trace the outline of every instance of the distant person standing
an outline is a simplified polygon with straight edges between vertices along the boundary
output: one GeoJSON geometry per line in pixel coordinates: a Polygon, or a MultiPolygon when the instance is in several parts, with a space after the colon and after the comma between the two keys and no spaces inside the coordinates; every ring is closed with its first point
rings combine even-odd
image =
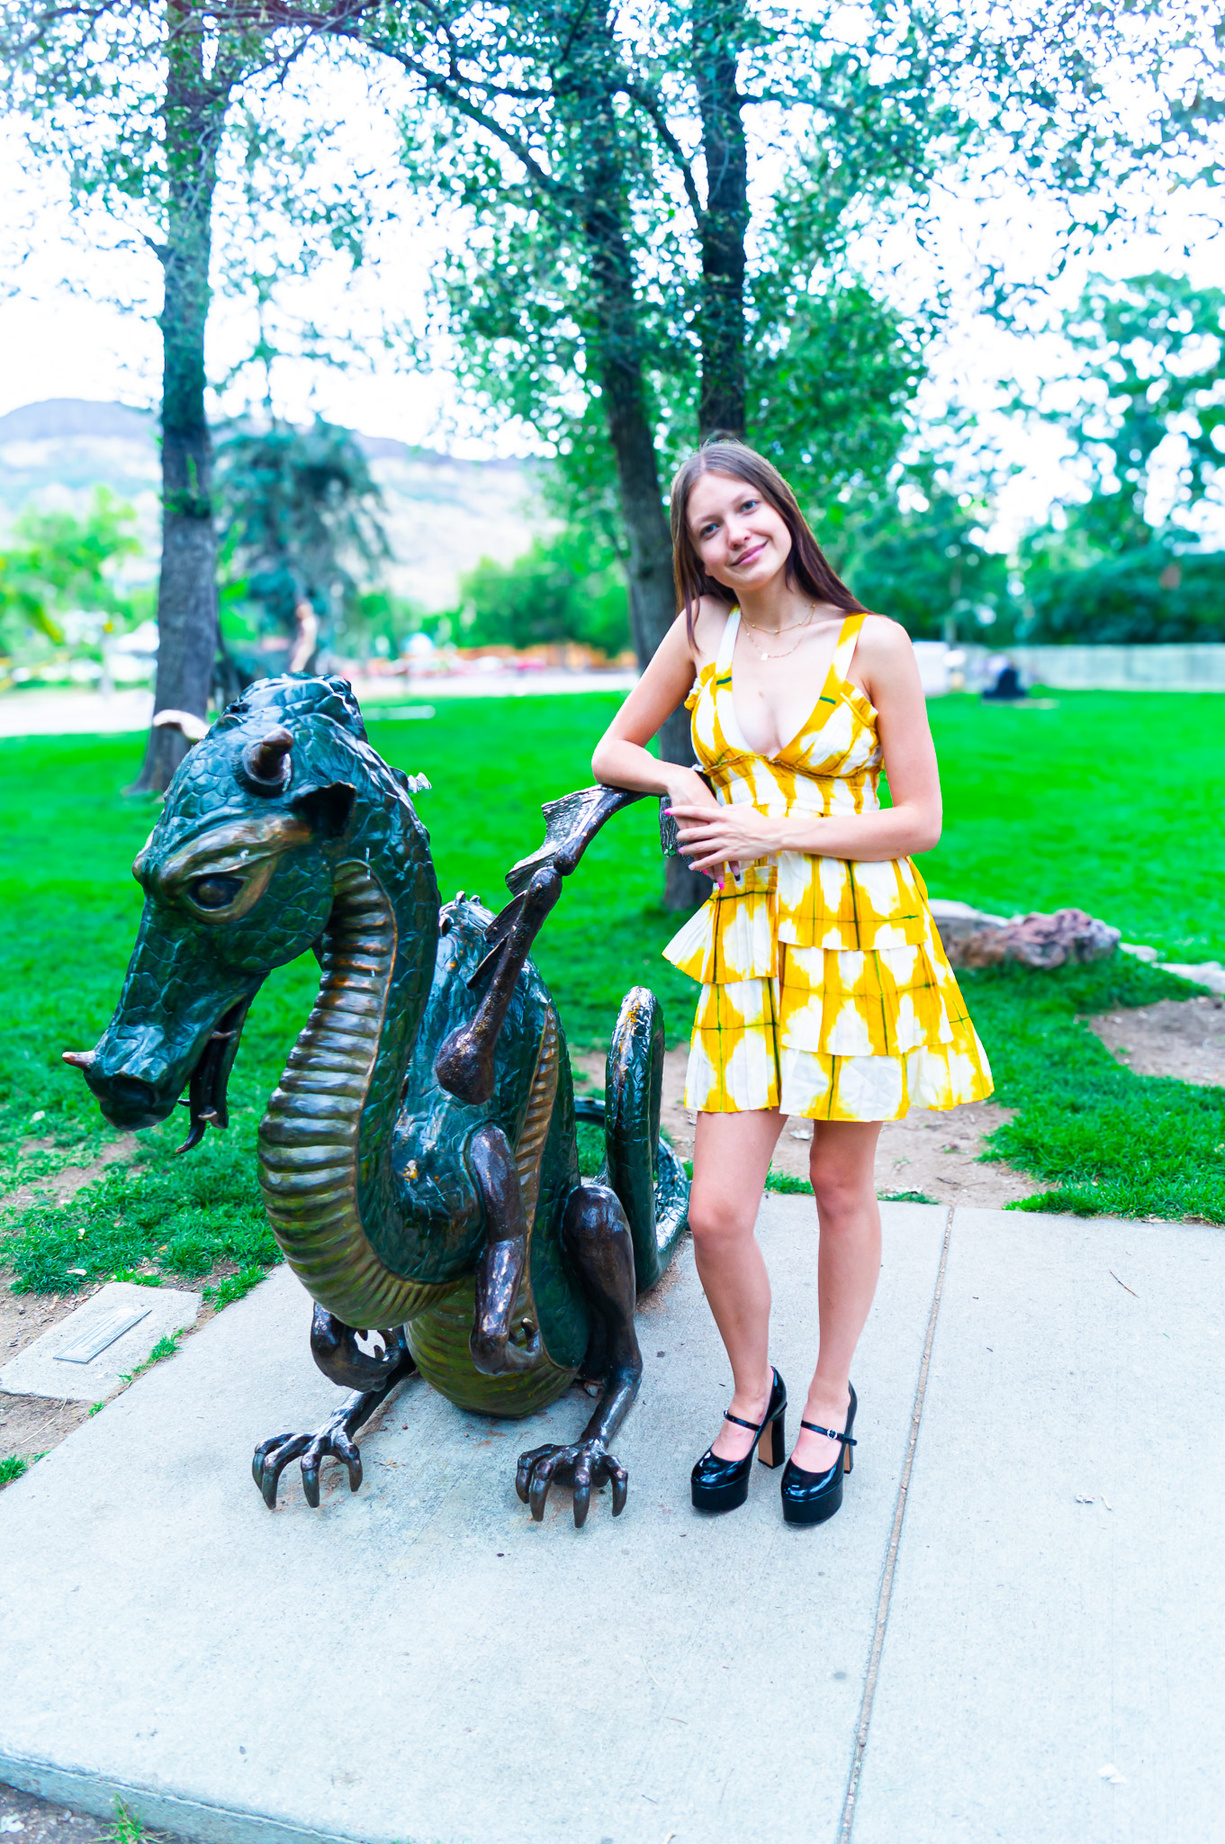
{"type": "Polygon", "coordinates": [[[318,618],[311,602],[303,595],[295,605],[294,614],[295,629],[286,668],[289,673],[303,672],[308,669],[316,651],[319,627],[318,618]]]}
{"type": "Polygon", "coordinates": [[[664,949],[668,960],[702,984],[690,1051],[685,1102],[697,1114],[690,1216],[699,1275],[733,1370],[734,1391],[723,1429],[692,1470],[692,1504],[706,1511],[727,1511],[745,1502],[754,1453],[771,1467],[784,1461],[786,1389],[769,1356],[770,1284],[754,1231],[771,1157],[788,1114],[814,1121],[810,1167],[818,1218],[819,1349],[796,1444],[782,1478],[782,1516],[792,1524],[818,1524],[838,1511],[855,1441],[850,1365],[877,1286],[881,1241],[873,1168],[880,1127],[915,1105],[943,1110],[991,1094],[990,1073],[928,908],[924,883],[908,854],[935,846],[942,826],[938,772],[915,653],[903,627],[864,610],[830,568],[784,479],[768,461],[738,441],[713,440],[682,466],[671,489],[674,559],[681,613],[595,751],[592,768],[604,784],[667,795],[684,855],[717,883],[713,896],[664,949]],[[646,746],[681,702],[691,710],[695,769],[656,760],[646,746]],[[882,811],[876,789],[883,766],[894,805],[882,811]]]}

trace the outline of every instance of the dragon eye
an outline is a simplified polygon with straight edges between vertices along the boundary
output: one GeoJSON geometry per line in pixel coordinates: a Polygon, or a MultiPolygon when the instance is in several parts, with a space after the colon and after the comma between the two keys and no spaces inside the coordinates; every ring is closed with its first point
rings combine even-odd
{"type": "Polygon", "coordinates": [[[242,890],[242,879],[234,876],[213,875],[197,878],[188,886],[190,897],[198,907],[208,910],[220,910],[231,904],[242,890]]]}

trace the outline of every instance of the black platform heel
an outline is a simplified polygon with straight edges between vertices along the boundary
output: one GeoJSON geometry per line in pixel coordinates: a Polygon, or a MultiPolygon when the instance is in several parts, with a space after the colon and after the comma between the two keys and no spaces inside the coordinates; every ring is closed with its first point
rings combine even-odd
{"type": "Polygon", "coordinates": [[[857,1398],[852,1384],[845,1430],[840,1432],[801,1420],[801,1427],[825,1435],[841,1443],[841,1451],[838,1458],[828,1470],[822,1473],[807,1472],[789,1459],[781,1483],[781,1495],[784,1521],[794,1524],[818,1524],[833,1516],[842,1504],[844,1474],[849,1474],[853,1468],[852,1450],[856,1443],[851,1434],[857,1407],[857,1398]]]}
{"type": "Polygon", "coordinates": [[[785,1458],[785,1412],[787,1399],[785,1385],[776,1369],[772,1371],[773,1383],[767,1410],[761,1424],[752,1424],[725,1411],[724,1419],[753,1430],[754,1440],[747,1454],[738,1461],[720,1459],[709,1448],[694,1466],[691,1477],[691,1494],[694,1507],[705,1511],[720,1512],[736,1508],[745,1502],[754,1453],[760,1462],[772,1468],[782,1465],[785,1458]]]}

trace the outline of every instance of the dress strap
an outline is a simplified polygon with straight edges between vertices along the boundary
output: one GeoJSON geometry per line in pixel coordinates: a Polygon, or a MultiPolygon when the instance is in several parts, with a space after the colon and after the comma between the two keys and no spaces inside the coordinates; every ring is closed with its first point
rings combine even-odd
{"type": "Polygon", "coordinates": [[[740,623],[740,610],[738,605],[732,608],[721,637],[716,659],[716,671],[720,674],[725,673],[731,665],[735,643],[740,623]]]}
{"type": "Polygon", "coordinates": [[[845,683],[865,616],[864,612],[849,614],[842,625],[831,663],[831,675],[845,683]]]}

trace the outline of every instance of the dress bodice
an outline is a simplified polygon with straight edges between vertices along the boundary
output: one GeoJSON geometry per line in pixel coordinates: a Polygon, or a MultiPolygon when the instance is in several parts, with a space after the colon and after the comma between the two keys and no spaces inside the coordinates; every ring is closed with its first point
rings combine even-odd
{"type": "MultiPolygon", "coordinates": [[[[925,885],[911,860],[849,861],[789,849],[745,864],[676,935],[663,952],[679,969],[706,982],[773,975],[779,941],[803,948],[869,949],[903,946],[924,939],[928,925],[925,885]]],[[[732,609],[715,660],[702,668],[688,702],[695,756],[721,803],[748,803],[769,816],[806,812],[826,817],[868,813],[879,809],[878,782],[882,759],[875,708],[847,676],[864,617],[855,613],[844,620],[826,678],[802,728],[777,754],[766,755],[749,747],[738,724],[733,691],[733,655],[740,622],[739,609],[732,609]]]]}
{"type": "Polygon", "coordinates": [[[784,813],[800,808],[825,813],[871,811],[878,807],[877,784],[881,760],[875,710],[866,696],[846,678],[864,616],[852,615],[843,624],[826,677],[813,707],[797,734],[775,755],[753,751],[742,735],[735,707],[732,658],[740,624],[740,610],[733,609],[724,629],[716,659],[702,669],[687,704],[692,714],[692,738],[697,758],[721,799],[749,801],[765,813],[784,813]]]}

